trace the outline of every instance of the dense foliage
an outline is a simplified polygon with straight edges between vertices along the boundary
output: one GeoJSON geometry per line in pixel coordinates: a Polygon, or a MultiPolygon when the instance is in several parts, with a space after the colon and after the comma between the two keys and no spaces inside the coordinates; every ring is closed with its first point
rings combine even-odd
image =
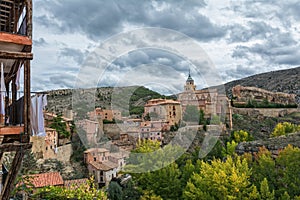
{"type": "MultiPolygon", "coordinates": [[[[276,158],[272,157],[271,153],[265,148],[261,148],[258,153],[252,155],[247,153],[241,156],[235,154],[234,149],[238,142],[250,141],[253,137],[248,133],[242,130],[233,132],[226,145],[219,149],[220,142],[214,147],[218,149],[216,153],[217,157],[210,159],[197,159],[197,153],[193,154],[187,153],[182,155],[179,159],[163,168],[159,168],[155,171],[150,170],[144,173],[137,174],[132,173],[135,186],[134,189],[140,191],[140,199],[233,199],[300,199],[300,148],[289,146],[282,150],[276,158]]],[[[154,142],[141,142],[135,152],[159,152],[159,144],[154,142]]],[[[161,163],[165,160],[171,160],[165,155],[161,154],[154,154],[156,159],[161,163]],[[159,159],[159,155],[164,157],[159,159]]],[[[137,167],[142,167],[139,165],[129,164],[130,169],[137,167]]],[[[147,166],[153,164],[153,160],[146,162],[147,166]]],[[[170,149],[177,149],[173,145],[170,149]]],[[[134,163],[133,159],[128,161],[134,163]]],[[[150,157],[146,158],[151,160],[150,157]]]]}
{"type": "Polygon", "coordinates": [[[285,135],[299,131],[300,131],[300,125],[296,125],[288,122],[284,122],[282,123],[278,123],[274,129],[274,130],[271,135],[273,137],[275,137],[285,135]]]}
{"type": "Polygon", "coordinates": [[[54,117],[49,126],[51,128],[55,129],[57,132],[59,136],[60,137],[69,138],[71,134],[67,129],[67,125],[65,121],[62,119],[62,115],[57,115],[57,117],[54,117]]]}

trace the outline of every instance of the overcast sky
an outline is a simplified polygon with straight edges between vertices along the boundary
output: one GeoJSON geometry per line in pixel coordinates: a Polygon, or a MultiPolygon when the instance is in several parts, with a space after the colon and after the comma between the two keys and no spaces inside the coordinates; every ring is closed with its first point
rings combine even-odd
{"type": "MultiPolygon", "coordinates": [[[[146,27],[156,27],[174,30],[192,39],[201,47],[213,64],[223,83],[258,73],[300,66],[300,50],[299,46],[300,36],[300,2],[296,0],[246,0],[242,1],[232,0],[198,0],[182,1],[118,0],[33,0],[34,9],[33,16],[34,28],[33,37],[33,47],[34,59],[32,63],[32,91],[66,88],[73,88],[81,69],[88,61],[88,56],[108,40],[118,34],[146,27]]],[[[198,88],[205,87],[205,74],[198,75],[187,59],[179,56],[174,53],[158,49],[137,49],[133,51],[117,55],[115,60],[105,70],[105,74],[99,74],[99,81],[98,86],[108,86],[138,84],[142,84],[156,90],[166,93],[175,88],[179,91],[183,89],[183,85],[187,77],[189,68],[198,88]]],[[[168,43],[178,42],[176,37],[166,38],[161,35],[156,36],[161,41],[168,40],[168,43]]],[[[138,41],[142,45],[144,41],[139,39],[138,41]]],[[[200,63],[196,68],[203,67],[200,63]]]]}

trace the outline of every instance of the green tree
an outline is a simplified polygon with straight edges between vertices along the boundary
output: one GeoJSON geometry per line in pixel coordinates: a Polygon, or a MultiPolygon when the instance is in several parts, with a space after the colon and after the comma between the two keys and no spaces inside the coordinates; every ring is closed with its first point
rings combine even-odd
{"type": "Polygon", "coordinates": [[[279,189],[278,188],[278,193],[284,193],[284,191],[287,191],[289,195],[293,196],[292,197],[296,196],[300,194],[300,186],[299,188],[300,182],[300,150],[299,148],[288,145],[285,149],[280,152],[279,155],[276,160],[277,166],[279,171],[279,175],[281,178],[277,180],[279,189]]]}
{"type": "Polygon", "coordinates": [[[221,120],[219,116],[217,115],[213,115],[210,121],[210,124],[213,125],[220,125],[221,124],[221,120]]]}
{"type": "Polygon", "coordinates": [[[242,142],[251,141],[253,139],[251,135],[247,132],[243,130],[238,130],[240,131],[234,131],[231,136],[231,139],[238,143],[242,142]]]}
{"type": "Polygon", "coordinates": [[[66,122],[62,119],[62,115],[57,115],[57,117],[54,117],[49,127],[55,129],[60,137],[62,137],[69,138],[70,137],[70,133],[71,132],[67,131],[67,127],[66,122]]]}
{"type": "Polygon", "coordinates": [[[288,193],[286,191],[280,196],[279,200],[290,200],[291,199],[288,193]]]}
{"type": "Polygon", "coordinates": [[[271,192],[270,193],[268,182],[266,178],[264,178],[260,185],[260,193],[261,199],[270,200],[274,200],[275,198],[274,190],[271,192]]]}
{"type": "Polygon", "coordinates": [[[151,191],[150,192],[148,191],[144,191],[143,197],[142,195],[140,199],[141,200],[163,200],[161,197],[153,193],[155,192],[151,191]]]}
{"type": "Polygon", "coordinates": [[[190,160],[187,160],[185,165],[182,171],[181,181],[184,188],[186,185],[186,184],[192,175],[195,170],[195,166],[193,165],[192,160],[188,159],[190,160]]]}
{"type": "Polygon", "coordinates": [[[129,180],[123,187],[122,192],[123,196],[123,200],[139,200],[141,196],[142,195],[140,189],[139,191],[135,184],[132,180],[129,180]]]}
{"type": "Polygon", "coordinates": [[[224,199],[236,199],[249,198],[249,195],[254,196],[258,196],[253,194],[256,189],[251,184],[249,180],[250,179],[251,171],[248,165],[246,160],[238,157],[234,160],[230,157],[228,157],[225,163],[220,160],[213,160],[210,164],[202,161],[201,165],[201,169],[200,173],[194,173],[189,182],[188,182],[183,194],[184,199],[224,199]]]}
{"type": "Polygon", "coordinates": [[[107,193],[108,191],[108,198],[112,200],[121,200],[123,199],[123,195],[121,186],[116,182],[115,181],[111,181],[108,188],[107,193]]]}
{"type": "Polygon", "coordinates": [[[276,180],[277,176],[276,172],[277,170],[275,164],[275,160],[272,158],[270,150],[269,152],[265,147],[263,147],[259,149],[259,151],[255,157],[255,161],[253,163],[252,169],[253,171],[251,179],[256,186],[259,187],[260,183],[266,178],[268,182],[268,184],[271,190],[275,190],[276,184],[276,180]]]}
{"type": "Polygon", "coordinates": [[[239,143],[236,143],[233,139],[231,142],[227,142],[226,144],[226,148],[223,148],[222,153],[223,157],[229,156],[233,156],[235,154],[235,150],[238,144],[239,143]]]}
{"type": "Polygon", "coordinates": [[[183,120],[186,122],[193,122],[198,124],[199,120],[199,112],[197,107],[193,105],[187,105],[186,109],[183,116],[183,120]]]}
{"type": "Polygon", "coordinates": [[[199,117],[199,125],[206,125],[207,122],[205,118],[205,114],[203,110],[201,109],[200,108],[199,117]]]}
{"type": "Polygon", "coordinates": [[[298,125],[292,124],[288,122],[284,122],[282,123],[278,123],[274,129],[271,135],[273,137],[275,137],[290,134],[288,133],[293,133],[299,131],[300,131],[300,125],[298,125]]]}

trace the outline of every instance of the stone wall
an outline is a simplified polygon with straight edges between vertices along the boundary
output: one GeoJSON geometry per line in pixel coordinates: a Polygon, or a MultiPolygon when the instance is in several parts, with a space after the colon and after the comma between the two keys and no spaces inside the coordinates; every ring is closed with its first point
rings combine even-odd
{"type": "Polygon", "coordinates": [[[55,153],[54,149],[46,149],[45,139],[44,137],[40,137],[34,136],[30,138],[30,140],[32,143],[32,151],[36,158],[37,159],[56,159],[63,162],[68,162],[73,152],[72,149],[72,145],[70,144],[65,145],[57,147],[57,153],[55,153]]]}
{"type": "Polygon", "coordinates": [[[62,146],[58,147],[58,150],[56,155],[56,159],[63,162],[67,162],[70,161],[70,158],[73,152],[72,147],[72,145],[70,144],[69,144],[62,146]]]}
{"type": "Polygon", "coordinates": [[[253,116],[253,117],[261,115],[267,117],[282,117],[288,114],[290,114],[294,112],[300,112],[300,108],[296,109],[298,108],[233,108],[233,114],[236,114],[253,116]]]}
{"type": "Polygon", "coordinates": [[[284,149],[289,144],[293,145],[295,147],[299,147],[300,149],[300,132],[296,132],[298,133],[294,133],[287,136],[283,136],[272,138],[267,139],[269,140],[263,140],[265,141],[260,140],[240,143],[236,148],[236,152],[239,154],[243,154],[247,152],[250,153],[254,153],[259,151],[259,147],[266,147],[273,155],[277,156],[280,150],[284,149]]]}
{"type": "Polygon", "coordinates": [[[252,87],[246,87],[239,85],[238,85],[232,88],[233,101],[236,104],[246,104],[250,100],[255,100],[259,102],[262,101],[267,100],[268,102],[285,105],[291,105],[296,104],[296,95],[294,94],[290,94],[279,92],[273,92],[265,90],[260,88],[252,87]]]}

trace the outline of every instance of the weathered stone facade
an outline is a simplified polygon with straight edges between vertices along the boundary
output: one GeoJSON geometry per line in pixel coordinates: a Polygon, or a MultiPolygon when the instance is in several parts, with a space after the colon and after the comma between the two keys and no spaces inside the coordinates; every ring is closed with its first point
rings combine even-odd
{"type": "Polygon", "coordinates": [[[184,90],[182,93],[178,94],[178,101],[180,101],[182,108],[184,112],[186,108],[189,104],[190,105],[196,106],[199,110],[203,110],[205,114],[206,117],[209,118],[213,116],[213,115],[226,116],[226,122],[230,125],[228,126],[232,127],[231,110],[231,105],[226,95],[221,93],[218,89],[214,88],[203,89],[201,90],[196,90],[196,85],[194,85],[194,81],[189,74],[189,76],[184,86],[184,90]]]}
{"type": "Polygon", "coordinates": [[[234,104],[242,104],[240,105],[247,104],[249,100],[250,101],[254,100],[258,102],[262,102],[267,100],[268,102],[273,103],[285,105],[292,105],[296,104],[296,95],[294,94],[290,94],[279,92],[273,92],[258,88],[254,87],[246,87],[239,85],[238,85],[232,88],[233,101],[234,99],[234,104]]]}

